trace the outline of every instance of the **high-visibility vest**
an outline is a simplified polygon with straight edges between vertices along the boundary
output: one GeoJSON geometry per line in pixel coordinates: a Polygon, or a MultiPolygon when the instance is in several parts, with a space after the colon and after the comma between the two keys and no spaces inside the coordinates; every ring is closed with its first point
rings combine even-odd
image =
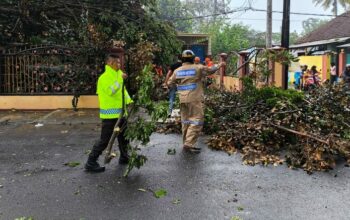
{"type": "MultiPolygon", "coordinates": [[[[108,65],[105,65],[105,72],[99,77],[97,85],[97,92],[99,101],[100,113],[100,119],[114,119],[119,118],[123,108],[122,103],[122,90],[123,80],[122,76],[123,72],[120,70],[115,70],[108,65]]],[[[124,86],[125,105],[129,104],[133,102],[129,95],[127,91],[124,86]]],[[[126,111],[125,114],[126,116],[126,111]]]]}

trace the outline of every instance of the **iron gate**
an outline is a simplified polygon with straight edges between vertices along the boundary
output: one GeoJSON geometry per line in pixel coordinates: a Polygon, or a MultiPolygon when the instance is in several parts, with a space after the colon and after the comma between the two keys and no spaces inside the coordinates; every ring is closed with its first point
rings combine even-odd
{"type": "Polygon", "coordinates": [[[99,56],[93,49],[80,47],[74,48],[56,45],[42,45],[38,46],[20,46],[5,50],[0,56],[0,95],[64,95],[89,94],[95,94],[96,88],[96,82],[98,75],[102,72],[103,66],[103,56],[99,56]]]}

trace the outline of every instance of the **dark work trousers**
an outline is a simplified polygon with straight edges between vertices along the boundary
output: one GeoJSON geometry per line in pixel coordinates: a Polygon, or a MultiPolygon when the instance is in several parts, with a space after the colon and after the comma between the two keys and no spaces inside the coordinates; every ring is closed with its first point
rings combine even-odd
{"type": "Polygon", "coordinates": [[[330,78],[330,84],[332,85],[336,83],[337,81],[337,77],[338,79],[337,75],[331,75],[330,78]]]}
{"type": "MultiPolygon", "coordinates": [[[[102,119],[102,124],[101,135],[99,141],[95,143],[95,144],[90,155],[95,158],[97,159],[107,147],[110,139],[113,133],[114,127],[118,119],[102,119]]],[[[123,131],[117,136],[120,153],[120,157],[123,158],[127,157],[127,146],[129,142],[125,137],[125,130],[127,129],[123,129],[123,131]]],[[[125,123],[127,123],[125,119],[123,118],[120,123],[120,127],[124,127],[122,125],[125,123]]]]}

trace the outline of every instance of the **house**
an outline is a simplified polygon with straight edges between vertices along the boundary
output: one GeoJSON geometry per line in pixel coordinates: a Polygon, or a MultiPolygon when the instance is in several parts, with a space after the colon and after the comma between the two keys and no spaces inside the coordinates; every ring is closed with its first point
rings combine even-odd
{"type": "Polygon", "coordinates": [[[201,61],[204,61],[205,57],[210,56],[211,56],[211,40],[210,35],[206,34],[202,34],[182,33],[177,33],[177,38],[182,42],[183,46],[183,50],[187,49],[191,49],[196,55],[196,56],[200,57],[201,61]]]}
{"type": "Polygon", "coordinates": [[[316,65],[321,71],[324,79],[329,77],[329,66],[331,62],[336,63],[338,68],[338,75],[342,72],[346,64],[350,62],[350,12],[345,12],[347,13],[342,14],[328,22],[304,37],[300,38],[295,45],[291,45],[290,48],[295,52],[302,55],[299,56],[301,64],[306,64],[309,66],[316,65]]]}

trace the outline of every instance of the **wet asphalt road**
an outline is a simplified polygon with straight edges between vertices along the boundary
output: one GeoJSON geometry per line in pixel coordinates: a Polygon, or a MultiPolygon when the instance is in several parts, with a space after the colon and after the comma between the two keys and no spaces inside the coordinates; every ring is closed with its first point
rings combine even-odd
{"type": "Polygon", "coordinates": [[[330,172],[309,175],[301,170],[291,170],[284,166],[275,167],[247,166],[242,165],[239,155],[229,156],[222,152],[212,151],[206,147],[204,137],[200,139],[200,146],[204,149],[200,155],[189,155],[181,151],[181,137],[177,135],[154,134],[148,146],[141,151],[150,159],[140,170],[133,170],[127,179],[121,177],[125,167],[117,165],[117,159],[107,166],[106,172],[99,174],[84,173],[83,166],[87,157],[86,153],[98,137],[100,127],[96,112],[91,110],[83,110],[77,113],[61,110],[54,112],[0,112],[0,219],[11,220],[23,216],[31,216],[36,220],[50,219],[56,220],[138,219],[265,219],[298,219],[317,220],[330,219],[343,220],[350,219],[350,169],[340,164],[338,168],[330,172]],[[165,197],[157,199],[152,192],[162,188],[168,192],[165,197]],[[76,168],[63,165],[68,162],[81,162],[76,168]],[[167,150],[176,148],[176,155],[168,155],[167,150]],[[38,122],[42,123],[43,127],[34,127],[38,122]]]}

